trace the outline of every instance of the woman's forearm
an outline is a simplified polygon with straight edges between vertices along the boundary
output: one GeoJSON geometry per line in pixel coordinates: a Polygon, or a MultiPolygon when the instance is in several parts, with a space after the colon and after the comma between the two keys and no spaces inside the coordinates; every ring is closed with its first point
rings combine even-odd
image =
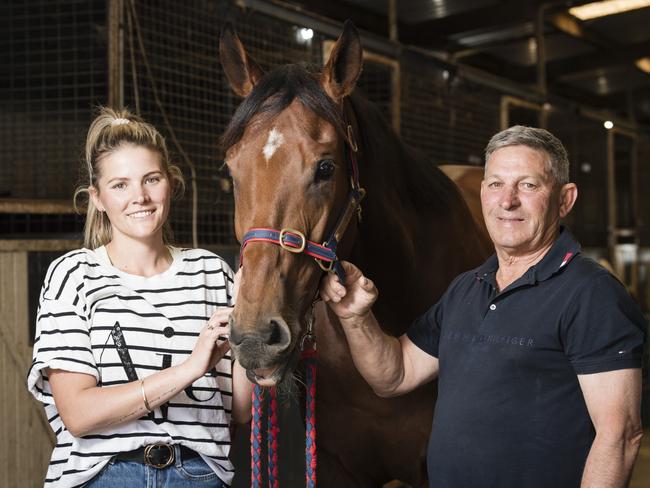
{"type": "Polygon", "coordinates": [[[196,374],[186,363],[168,368],[140,380],[121,385],[102,387],[96,386],[94,377],[85,374],[56,370],[49,370],[49,378],[57,408],[66,427],[76,438],[91,432],[127,422],[141,417],[149,412],[145,404],[145,398],[150,409],[154,409],[166,402],[196,379],[196,374]]]}
{"type": "Polygon", "coordinates": [[[235,360],[233,363],[233,393],[232,416],[233,421],[240,424],[247,423],[251,418],[252,396],[252,391],[254,386],[247,377],[244,368],[235,360]]]}

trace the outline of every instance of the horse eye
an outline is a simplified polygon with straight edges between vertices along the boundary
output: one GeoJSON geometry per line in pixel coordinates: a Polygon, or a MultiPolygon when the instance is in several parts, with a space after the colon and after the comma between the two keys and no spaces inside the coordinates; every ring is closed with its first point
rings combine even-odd
{"type": "Polygon", "coordinates": [[[325,180],[330,179],[334,172],[335,168],[335,162],[330,159],[319,160],[316,175],[316,180],[325,180]]]}

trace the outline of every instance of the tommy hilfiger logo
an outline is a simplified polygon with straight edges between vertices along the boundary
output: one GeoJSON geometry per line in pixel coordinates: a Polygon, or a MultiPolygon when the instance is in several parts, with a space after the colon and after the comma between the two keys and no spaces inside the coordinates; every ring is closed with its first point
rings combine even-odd
{"type": "Polygon", "coordinates": [[[444,333],[443,332],[442,339],[456,342],[477,343],[501,344],[524,347],[534,347],[534,339],[529,337],[524,337],[481,334],[472,334],[453,331],[444,333]]]}

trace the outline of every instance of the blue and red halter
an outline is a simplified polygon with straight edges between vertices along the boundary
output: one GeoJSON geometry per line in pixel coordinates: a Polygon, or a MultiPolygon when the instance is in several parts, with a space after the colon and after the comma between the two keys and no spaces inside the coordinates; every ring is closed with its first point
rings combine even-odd
{"type": "Polygon", "coordinates": [[[345,274],[336,253],[337,247],[355,211],[360,219],[360,203],[365,194],[365,190],[360,187],[356,153],[358,149],[353,133],[352,126],[347,125],[347,139],[346,164],[351,184],[351,188],[348,197],[347,202],[327,240],[321,244],[307,239],[304,233],[299,230],[288,228],[284,228],[280,230],[262,227],[249,229],[243,237],[240,252],[240,265],[243,265],[243,253],[246,246],[252,242],[266,242],[278,245],[286,251],[298,254],[303,253],[313,257],[320,268],[327,272],[334,271],[342,284],[345,279],[345,274]]]}

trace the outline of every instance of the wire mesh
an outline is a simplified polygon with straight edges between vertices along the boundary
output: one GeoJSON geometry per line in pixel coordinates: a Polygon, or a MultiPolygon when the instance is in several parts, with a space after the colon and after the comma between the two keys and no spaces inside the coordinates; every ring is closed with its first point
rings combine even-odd
{"type": "MultiPolygon", "coordinates": [[[[169,0],[124,0],[123,53],[125,103],[156,125],[166,137],[172,154],[188,180],[194,165],[198,190],[198,244],[209,247],[235,244],[231,182],[222,168],[223,156],[217,142],[239,102],[230,89],[219,64],[218,47],[219,30],[225,21],[231,21],[251,54],[265,70],[286,62],[321,63],[324,35],[316,31],[310,40],[301,39],[299,26],[240,7],[228,0],[194,0],[186,3],[169,0]]],[[[85,133],[93,114],[92,107],[107,101],[107,12],[105,0],[13,0],[0,3],[0,173],[0,197],[69,199],[77,182],[85,133]]],[[[404,141],[424,152],[435,163],[481,165],[484,145],[499,128],[501,92],[462,78],[452,69],[422,58],[403,56],[400,61],[400,113],[401,133],[404,141]]],[[[576,233],[586,246],[605,246],[607,237],[604,219],[607,214],[605,149],[606,139],[601,125],[572,113],[551,112],[549,127],[567,145],[573,166],[572,177],[580,186],[581,195],[569,220],[576,233]]],[[[370,100],[378,104],[387,119],[391,120],[391,67],[367,59],[359,85],[370,100]]],[[[54,219],[49,224],[38,218],[21,215],[1,219],[3,235],[26,235],[31,233],[60,234],[70,228],[68,220],[54,219]]],[[[184,198],[175,205],[171,218],[178,242],[191,243],[191,184],[184,198]]],[[[648,205],[642,192],[639,203],[639,218],[648,205]]],[[[647,242],[647,228],[642,227],[642,242],[647,242]]],[[[643,156],[639,156],[639,170],[644,172],[643,156]]]]}
{"type": "Polygon", "coordinates": [[[106,87],[106,60],[105,1],[36,0],[20,1],[3,1],[0,5],[0,135],[0,197],[25,198],[70,198],[78,179],[81,148],[91,116],[91,106],[105,99],[106,87]]]}
{"type": "Polygon", "coordinates": [[[392,67],[381,63],[369,60],[364,60],[363,70],[359,79],[357,85],[362,91],[366,98],[376,104],[387,121],[390,123],[392,115],[391,103],[393,90],[391,79],[392,75],[392,67]]]}
{"type": "MultiPolygon", "coordinates": [[[[286,62],[320,62],[320,38],[317,34],[308,42],[299,42],[297,27],[253,12],[245,12],[233,6],[232,2],[191,2],[127,0],[127,24],[125,47],[125,95],[128,106],[137,107],[166,136],[170,150],[186,177],[191,177],[190,164],[195,166],[198,190],[198,230],[199,244],[204,246],[234,244],[233,214],[234,210],[230,180],[222,167],[224,158],[217,142],[240,100],[231,91],[219,63],[218,42],[220,29],[226,19],[234,23],[238,33],[252,57],[265,69],[286,62]],[[141,35],[142,47],[137,43],[141,35]]],[[[185,198],[176,204],[172,216],[172,222],[177,242],[191,242],[191,188],[188,184],[185,198]]]]}
{"type": "Polygon", "coordinates": [[[499,130],[499,110],[501,94],[494,90],[459,78],[447,69],[428,66],[422,62],[402,63],[401,82],[401,133],[404,140],[424,152],[435,164],[462,164],[481,165],[484,146],[492,135],[499,130]]]}
{"type": "Polygon", "coordinates": [[[564,220],[583,246],[603,248],[607,247],[607,226],[608,214],[607,185],[607,132],[601,123],[572,112],[552,110],[548,118],[548,129],[561,140],[568,152],[570,164],[570,180],[576,183],[579,189],[579,197],[572,211],[564,220]]]}

